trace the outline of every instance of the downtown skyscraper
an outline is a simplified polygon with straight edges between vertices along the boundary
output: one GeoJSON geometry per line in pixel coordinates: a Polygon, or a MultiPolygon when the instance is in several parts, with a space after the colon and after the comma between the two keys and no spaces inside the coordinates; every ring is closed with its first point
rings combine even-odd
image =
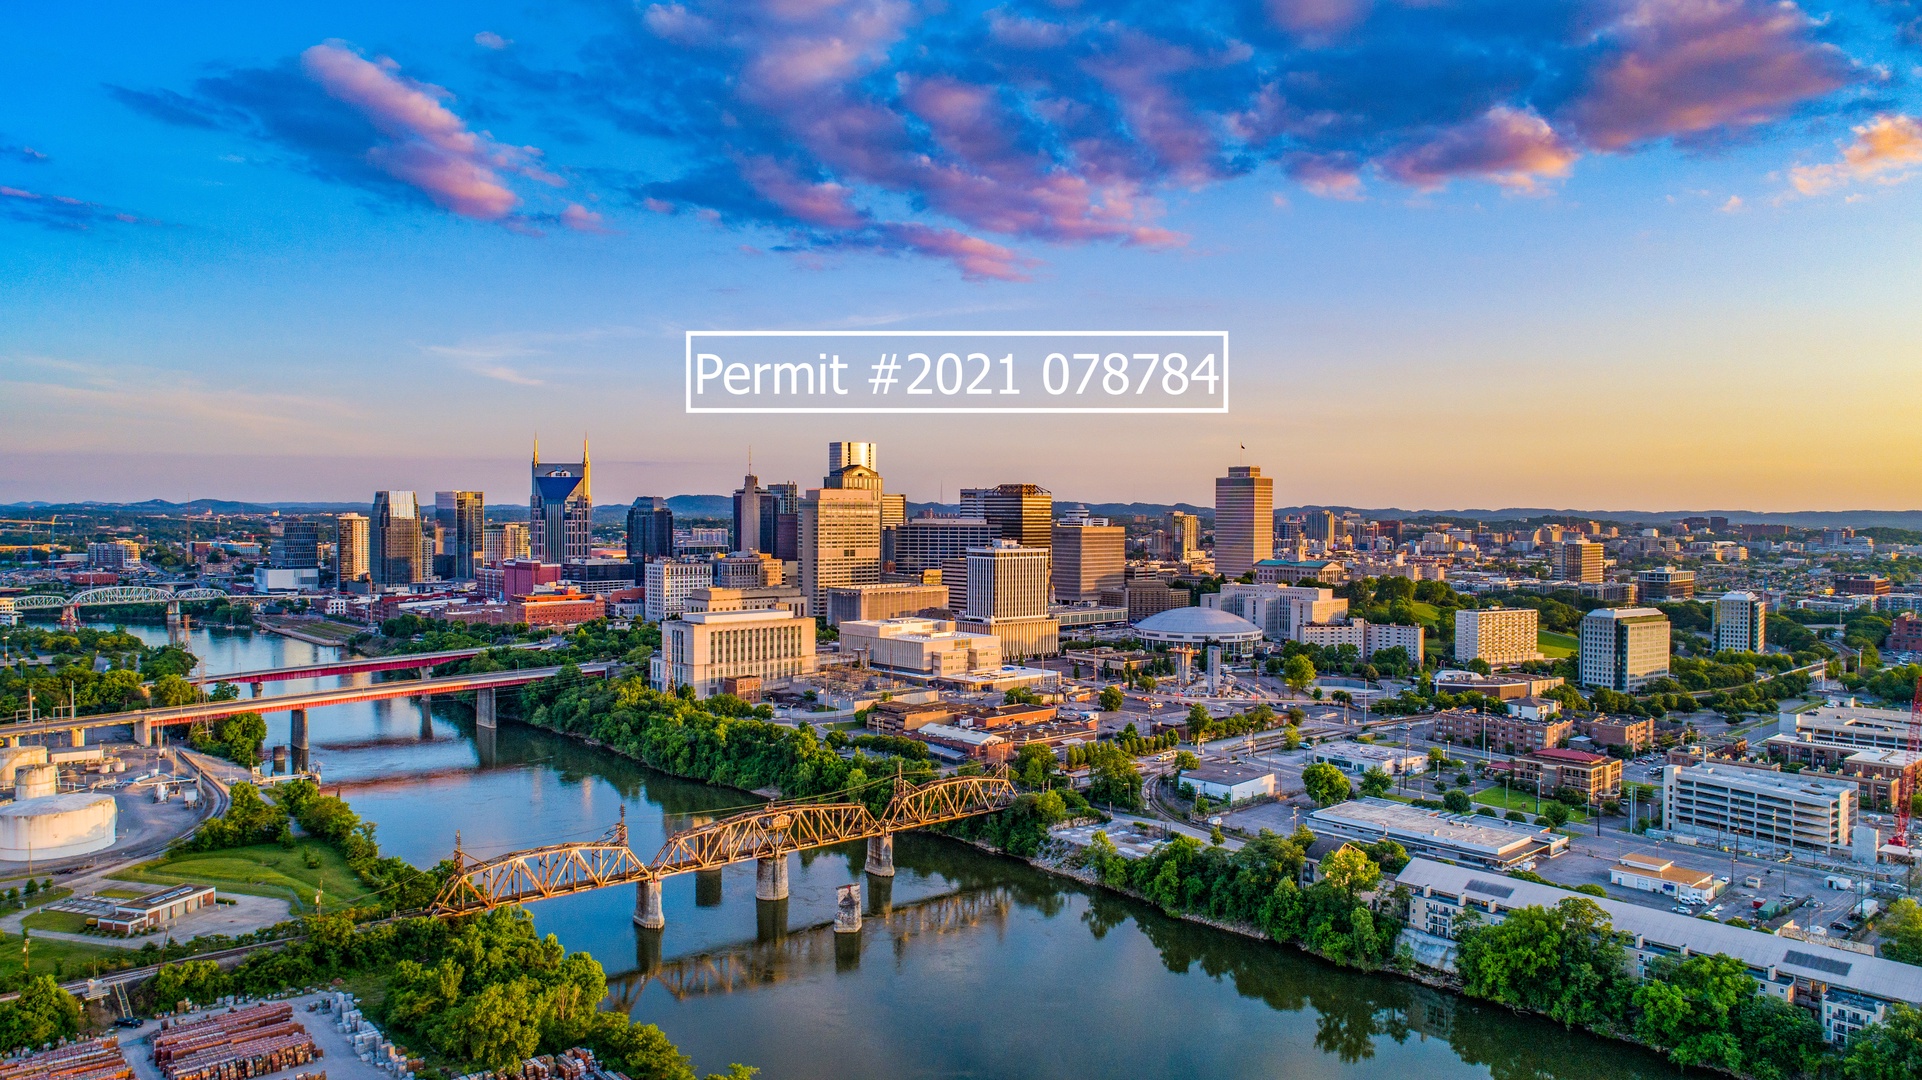
{"type": "Polygon", "coordinates": [[[1262,476],[1258,466],[1232,466],[1226,477],[1216,478],[1215,485],[1214,555],[1216,572],[1232,580],[1252,571],[1256,563],[1273,557],[1273,480],[1262,476]]]}
{"type": "Polygon", "coordinates": [[[592,542],[591,531],[592,502],[591,491],[591,461],[585,438],[580,462],[541,462],[535,441],[531,470],[532,478],[529,524],[531,557],[539,562],[556,563],[589,557],[592,542]]]}

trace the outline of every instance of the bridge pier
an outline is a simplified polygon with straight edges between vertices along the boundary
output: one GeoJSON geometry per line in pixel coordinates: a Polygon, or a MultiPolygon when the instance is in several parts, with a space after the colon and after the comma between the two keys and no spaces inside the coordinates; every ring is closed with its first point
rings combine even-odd
{"type": "Polygon", "coordinates": [[[85,746],[85,728],[74,728],[70,730],[70,746],[76,748],[85,746]]]}
{"type": "Polygon", "coordinates": [[[883,834],[879,836],[870,837],[867,843],[866,873],[878,877],[891,877],[896,874],[893,857],[893,834],[883,834]]]}
{"type": "Polygon", "coordinates": [[[136,744],[143,747],[150,747],[153,743],[151,722],[145,719],[136,721],[133,725],[133,737],[136,744]]]}
{"type": "Polygon", "coordinates": [[[839,886],[837,891],[838,905],[834,931],[837,935],[844,934],[858,934],[862,927],[861,887],[857,882],[839,886]]]}
{"type": "Polygon", "coordinates": [[[308,770],[310,762],[310,747],[307,710],[294,708],[291,712],[290,729],[290,741],[292,753],[292,771],[297,772],[304,772],[308,770]]]}
{"type": "Polygon", "coordinates": [[[262,697],[264,689],[264,682],[253,682],[250,685],[251,698],[256,699],[262,697]]]}
{"type": "Polygon", "coordinates": [[[785,900],[789,897],[788,858],[787,853],[757,858],[756,893],[757,900],[770,901],[785,900]]]}
{"type": "Polygon", "coordinates": [[[636,926],[648,930],[660,930],[666,925],[662,903],[662,882],[658,879],[644,879],[637,883],[636,907],[633,921],[636,926]]]}
{"type": "Polygon", "coordinates": [[[420,712],[420,738],[429,739],[433,736],[431,705],[431,696],[423,695],[417,699],[420,712]]]}
{"type": "Polygon", "coordinates": [[[490,686],[476,690],[475,705],[475,719],[477,727],[493,729],[497,726],[496,715],[496,690],[490,686]]]}

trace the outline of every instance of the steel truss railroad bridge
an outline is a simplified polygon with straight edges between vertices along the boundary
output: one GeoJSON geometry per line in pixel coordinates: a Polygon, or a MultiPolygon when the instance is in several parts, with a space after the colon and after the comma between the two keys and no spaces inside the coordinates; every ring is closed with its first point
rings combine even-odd
{"type": "Polygon", "coordinates": [[[16,612],[61,609],[61,627],[69,629],[78,628],[78,608],[85,606],[99,606],[162,603],[167,604],[167,622],[170,632],[179,630],[182,626],[180,604],[184,601],[224,599],[237,602],[264,602],[272,597],[234,596],[217,589],[194,587],[179,589],[124,585],[94,588],[69,596],[54,594],[32,594],[15,597],[12,605],[16,612]]]}
{"type": "Polygon", "coordinates": [[[757,899],[782,900],[788,896],[788,855],[797,851],[860,840],[868,841],[866,872],[886,878],[894,874],[892,834],[992,812],[1006,807],[1014,798],[1013,785],[1003,771],[984,775],[957,776],[915,784],[896,778],[894,795],[878,818],[863,803],[789,801],[764,805],[672,834],[652,861],[644,864],[629,847],[625,817],[599,841],[561,844],[508,853],[486,861],[473,860],[460,849],[458,837],[453,857],[458,869],[430,910],[434,916],[457,916],[514,904],[629,883],[637,885],[635,924],[649,930],[664,927],[660,886],[666,877],[694,871],[710,871],[750,859],[757,860],[757,899]]]}

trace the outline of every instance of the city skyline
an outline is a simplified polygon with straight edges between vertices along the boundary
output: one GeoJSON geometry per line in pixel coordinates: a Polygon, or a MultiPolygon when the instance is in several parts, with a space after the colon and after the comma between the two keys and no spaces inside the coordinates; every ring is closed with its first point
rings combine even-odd
{"type": "Polygon", "coordinates": [[[1278,502],[1376,505],[1744,506],[1764,510],[1914,508],[1922,444],[1902,405],[1922,390],[1912,254],[1922,236],[1916,49],[1888,3],[1492,4],[1486,12],[1349,3],[1196,6],[1182,24],[1135,7],[1096,24],[1041,7],[923,13],[857,2],[734,12],[744,29],[724,45],[703,37],[704,6],[654,5],[625,20],[586,7],[540,21],[513,7],[236,13],[206,26],[128,7],[107,21],[55,9],[26,14],[0,75],[15,107],[0,128],[0,448],[12,463],[0,499],[354,498],[402,484],[512,491],[516,450],[536,433],[596,432],[609,490],[728,492],[751,442],[763,476],[809,477],[814,445],[846,428],[797,417],[689,417],[679,413],[682,332],[700,328],[1225,328],[1235,340],[1236,406],[1229,416],[877,419],[857,434],[891,444],[889,478],[925,499],[981,479],[952,473],[948,443],[967,434],[983,469],[1102,499],[1199,502],[1240,445],[1277,480],[1278,502]],[[702,120],[726,86],[745,125],[736,136],[702,120]],[[687,85],[668,85],[651,70],[668,54],[689,65],[687,85]],[[754,94],[773,78],[802,79],[812,94],[754,94]],[[1063,95],[1090,110],[1081,123],[1043,107],[1063,95]],[[1278,73],[1322,92],[1271,93],[1278,73]],[[1847,415],[1849,440],[1816,434],[1847,415]],[[1137,66],[1102,68],[1106,48],[1137,66]]]}

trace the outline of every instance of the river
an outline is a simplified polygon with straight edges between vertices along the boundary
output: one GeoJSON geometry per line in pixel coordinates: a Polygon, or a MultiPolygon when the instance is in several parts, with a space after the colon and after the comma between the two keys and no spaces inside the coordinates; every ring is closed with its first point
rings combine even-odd
{"type": "MultiPolygon", "coordinates": [[[[633,889],[613,888],[531,905],[537,926],[604,963],[616,1002],[663,1029],[706,1072],[736,1061],[760,1067],[766,1080],[878,1080],[903,1077],[1092,1078],[1191,1077],[1500,1078],[1504,1080],[1658,1080],[1673,1070],[1651,1054],[1380,975],[1344,971],[1295,951],[1164,917],[1152,909],[941,838],[905,835],[896,842],[897,876],[889,883],[863,878],[861,844],[794,857],[786,903],[756,902],[752,864],[665,883],[666,930],[640,933],[632,926],[633,889]],[[837,939],[830,929],[838,885],[862,881],[869,913],[862,935],[837,939]]],[[[694,816],[741,804],[740,793],[689,783],[559,737],[509,723],[489,748],[477,743],[469,709],[449,701],[424,722],[415,703],[403,700],[329,707],[311,713],[311,742],[327,783],[375,824],[384,851],[426,866],[451,853],[457,830],[473,856],[600,835],[625,807],[633,847],[645,858],[694,816]]],[[[189,645],[213,673],[316,662],[337,650],[271,635],[195,629],[189,645]]],[[[268,716],[270,744],[288,741],[287,714],[268,716]]],[[[131,627],[145,641],[164,642],[160,627],[131,627]]],[[[283,682],[268,693],[292,693],[308,685],[283,682]]]]}

